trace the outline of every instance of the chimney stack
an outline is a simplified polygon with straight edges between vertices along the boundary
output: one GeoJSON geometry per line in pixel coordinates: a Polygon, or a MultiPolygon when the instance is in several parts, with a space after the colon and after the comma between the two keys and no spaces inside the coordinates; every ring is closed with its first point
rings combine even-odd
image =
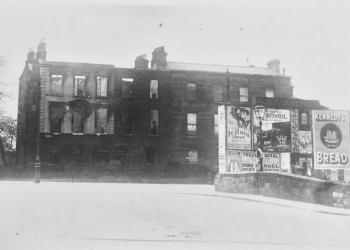
{"type": "Polygon", "coordinates": [[[44,39],[41,39],[40,44],[39,42],[38,49],[36,55],[36,57],[39,62],[40,63],[46,60],[46,53],[47,55],[46,47],[46,43],[44,39]]]}
{"type": "Polygon", "coordinates": [[[27,62],[33,62],[35,59],[35,52],[33,47],[31,47],[28,52],[27,55],[27,62]]]}
{"type": "Polygon", "coordinates": [[[152,54],[152,58],[151,65],[152,69],[159,70],[166,70],[167,68],[167,54],[165,51],[165,50],[164,46],[160,46],[162,47],[155,48],[152,54]]]}
{"type": "Polygon", "coordinates": [[[267,65],[269,69],[273,71],[277,74],[280,74],[280,60],[276,59],[274,59],[269,61],[268,61],[267,65]]]}
{"type": "Polygon", "coordinates": [[[136,57],[135,61],[135,65],[134,68],[137,69],[145,70],[149,68],[148,67],[149,60],[147,60],[146,55],[141,55],[137,57],[136,57]]]}

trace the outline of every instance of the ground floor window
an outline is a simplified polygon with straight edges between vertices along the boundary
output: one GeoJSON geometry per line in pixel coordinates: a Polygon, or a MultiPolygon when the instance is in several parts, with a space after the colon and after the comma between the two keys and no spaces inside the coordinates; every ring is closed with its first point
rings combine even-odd
{"type": "Polygon", "coordinates": [[[198,162],[198,151],[196,150],[192,150],[188,151],[188,161],[190,164],[194,164],[198,162]]]}
{"type": "Polygon", "coordinates": [[[145,149],[145,159],[147,163],[155,163],[155,149],[154,147],[150,147],[146,146],[145,149]]]}

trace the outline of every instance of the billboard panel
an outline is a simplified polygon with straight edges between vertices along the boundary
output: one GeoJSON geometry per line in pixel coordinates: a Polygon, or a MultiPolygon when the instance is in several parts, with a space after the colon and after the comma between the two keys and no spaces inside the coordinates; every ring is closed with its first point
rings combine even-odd
{"type": "Polygon", "coordinates": [[[225,123],[226,119],[225,114],[225,106],[222,105],[218,107],[218,140],[219,138],[218,147],[219,173],[225,173],[226,171],[226,127],[225,123]]]}
{"type": "Polygon", "coordinates": [[[251,150],[251,109],[246,107],[228,106],[227,109],[227,149],[238,150],[251,150]]]}
{"type": "Polygon", "coordinates": [[[227,154],[226,167],[226,172],[240,172],[241,170],[241,153],[242,152],[238,151],[227,150],[227,154]]]}
{"type": "Polygon", "coordinates": [[[312,110],[312,123],[314,155],[314,169],[330,169],[349,168],[349,130],[349,111],[321,110],[312,110]]]}
{"type": "MultiPolygon", "coordinates": [[[[290,110],[276,109],[266,109],[264,113],[264,117],[262,119],[262,126],[264,146],[263,151],[282,152],[291,152],[291,127],[290,110]]],[[[259,129],[259,120],[254,113],[254,149],[258,149],[257,142],[257,133],[259,129]]]]}
{"type": "Polygon", "coordinates": [[[280,171],[280,155],[279,153],[269,152],[264,152],[263,155],[263,171],[280,171]]]}
{"type": "Polygon", "coordinates": [[[299,153],[302,154],[312,154],[312,140],[311,131],[298,131],[298,137],[299,153]]]}

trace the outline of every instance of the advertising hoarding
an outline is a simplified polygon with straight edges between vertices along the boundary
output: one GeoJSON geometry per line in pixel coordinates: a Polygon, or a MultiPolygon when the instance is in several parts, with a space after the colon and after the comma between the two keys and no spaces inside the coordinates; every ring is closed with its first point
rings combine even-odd
{"type": "Polygon", "coordinates": [[[246,107],[228,106],[227,109],[227,149],[238,150],[251,150],[251,109],[246,107]]]}
{"type": "Polygon", "coordinates": [[[298,131],[298,139],[299,153],[302,154],[312,154],[312,138],[311,131],[298,131]]]}
{"type": "Polygon", "coordinates": [[[225,173],[226,171],[226,126],[225,107],[226,106],[222,105],[218,107],[218,136],[219,142],[218,147],[219,173],[225,173]]]}
{"type": "Polygon", "coordinates": [[[226,159],[226,172],[240,172],[241,170],[241,152],[239,151],[227,150],[226,153],[227,158],[226,159]]]}
{"type": "MultiPolygon", "coordinates": [[[[291,152],[291,127],[290,110],[276,109],[266,109],[264,113],[264,117],[262,119],[262,126],[264,146],[263,151],[280,152],[291,152]]],[[[254,149],[258,149],[257,142],[257,133],[259,129],[259,120],[254,113],[254,149]]]]}
{"type": "Polygon", "coordinates": [[[279,153],[271,152],[264,152],[263,155],[263,171],[280,171],[280,155],[279,153]]]}
{"type": "Polygon", "coordinates": [[[313,110],[312,113],[313,148],[314,148],[314,169],[342,169],[349,168],[349,142],[349,111],[329,110],[313,110]]]}

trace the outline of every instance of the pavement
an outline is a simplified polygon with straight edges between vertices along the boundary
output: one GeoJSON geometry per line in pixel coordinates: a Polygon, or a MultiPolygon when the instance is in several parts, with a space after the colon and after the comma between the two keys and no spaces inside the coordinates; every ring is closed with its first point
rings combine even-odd
{"type": "Polygon", "coordinates": [[[44,180],[39,184],[35,184],[31,181],[0,181],[0,249],[28,250],[49,249],[174,249],[349,249],[350,241],[348,234],[350,230],[350,211],[345,209],[260,196],[215,192],[213,185],[109,183],[54,182],[44,180]]]}

